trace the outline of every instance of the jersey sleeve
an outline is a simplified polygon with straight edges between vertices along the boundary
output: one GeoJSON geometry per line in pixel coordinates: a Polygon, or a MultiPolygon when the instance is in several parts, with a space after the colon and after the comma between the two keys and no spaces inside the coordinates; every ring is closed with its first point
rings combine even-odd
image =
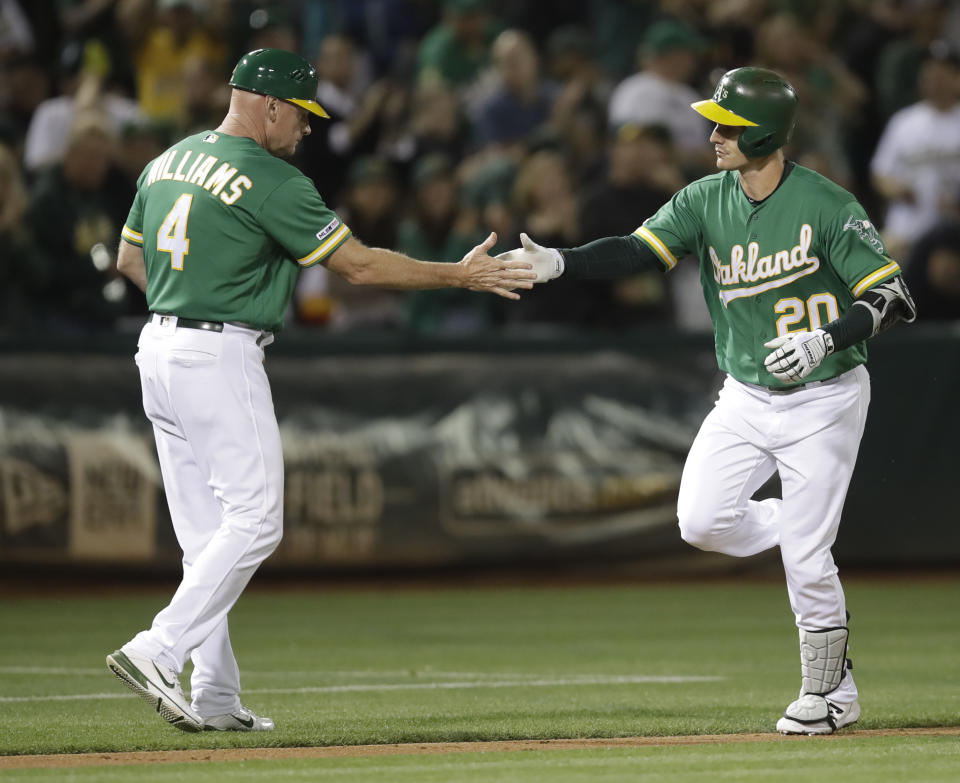
{"type": "Polygon", "coordinates": [[[326,206],[313,184],[305,176],[294,176],[283,182],[263,203],[257,216],[259,222],[268,235],[284,248],[300,266],[307,267],[323,261],[351,236],[350,230],[333,211],[326,206]]]}
{"type": "Polygon", "coordinates": [[[143,207],[142,190],[138,189],[124,225],[121,230],[121,238],[125,241],[135,246],[139,247],[143,247],[143,236],[142,232],[143,218],[143,207]]]}
{"type": "Polygon", "coordinates": [[[633,232],[655,255],[668,271],[676,266],[677,260],[695,251],[700,221],[696,214],[690,207],[688,190],[684,188],[674,195],[669,202],[662,207],[633,232]]]}
{"type": "Polygon", "coordinates": [[[860,204],[854,200],[841,207],[825,233],[829,240],[828,257],[834,269],[855,297],[860,296],[864,291],[901,273],[900,265],[887,255],[882,239],[860,204]]]}

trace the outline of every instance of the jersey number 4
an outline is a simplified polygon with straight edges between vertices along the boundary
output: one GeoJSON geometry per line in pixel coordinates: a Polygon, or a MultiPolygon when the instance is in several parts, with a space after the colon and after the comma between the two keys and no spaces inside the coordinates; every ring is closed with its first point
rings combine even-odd
{"type": "Polygon", "coordinates": [[[815,330],[839,317],[839,312],[836,298],[830,292],[822,292],[810,296],[805,301],[794,297],[781,299],[775,304],[774,311],[781,316],[777,320],[777,336],[785,336],[789,334],[808,330],[806,325],[791,330],[791,327],[801,323],[805,317],[809,316],[809,331],[815,330]]]}
{"type": "Polygon", "coordinates": [[[176,201],[157,231],[157,249],[162,252],[170,253],[172,269],[183,271],[184,257],[189,254],[190,241],[187,235],[188,220],[193,198],[193,194],[182,194],[176,201]]]}

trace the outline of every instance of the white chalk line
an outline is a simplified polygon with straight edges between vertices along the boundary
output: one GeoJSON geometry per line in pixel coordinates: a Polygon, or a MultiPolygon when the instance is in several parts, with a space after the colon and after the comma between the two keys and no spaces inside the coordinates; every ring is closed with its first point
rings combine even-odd
{"type": "MultiPolygon", "coordinates": [[[[717,676],[657,675],[633,675],[619,676],[587,675],[569,678],[549,678],[482,681],[426,682],[310,686],[295,688],[263,688],[245,689],[243,694],[270,694],[293,695],[431,690],[449,690],[494,688],[569,687],[607,685],[664,684],[715,682],[725,678],[717,676]]],[[[24,703],[52,701],[109,700],[129,697],[128,693],[111,693],[59,694],[36,696],[0,696],[0,703],[24,703]]]]}

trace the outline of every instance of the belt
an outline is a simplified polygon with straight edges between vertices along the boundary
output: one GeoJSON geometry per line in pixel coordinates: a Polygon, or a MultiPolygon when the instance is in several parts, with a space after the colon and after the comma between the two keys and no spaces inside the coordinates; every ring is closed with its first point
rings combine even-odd
{"type": "Polygon", "coordinates": [[[834,383],[838,380],[840,376],[836,376],[827,379],[796,384],[788,387],[772,387],[745,382],[741,382],[753,388],[774,394],[787,394],[801,390],[834,383]]]}
{"type": "MultiPolygon", "coordinates": [[[[216,332],[222,332],[224,327],[224,323],[178,317],[176,322],[178,327],[201,330],[216,332]]],[[[155,314],[160,316],[160,324],[163,325],[170,316],[162,314],[155,314]]]]}

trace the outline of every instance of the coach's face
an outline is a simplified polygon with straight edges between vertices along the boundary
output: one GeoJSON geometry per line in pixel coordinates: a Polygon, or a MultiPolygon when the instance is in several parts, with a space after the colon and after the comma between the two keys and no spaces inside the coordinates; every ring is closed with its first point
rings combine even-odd
{"type": "Polygon", "coordinates": [[[278,157],[288,158],[293,155],[301,139],[310,134],[309,112],[301,107],[280,99],[269,97],[267,109],[268,122],[266,129],[266,141],[265,148],[272,154],[278,157]]]}
{"type": "Polygon", "coordinates": [[[737,170],[743,167],[747,162],[747,158],[739,148],[738,140],[744,129],[740,127],[721,125],[717,124],[708,140],[714,145],[716,157],[716,165],[721,170],[737,170]]]}

